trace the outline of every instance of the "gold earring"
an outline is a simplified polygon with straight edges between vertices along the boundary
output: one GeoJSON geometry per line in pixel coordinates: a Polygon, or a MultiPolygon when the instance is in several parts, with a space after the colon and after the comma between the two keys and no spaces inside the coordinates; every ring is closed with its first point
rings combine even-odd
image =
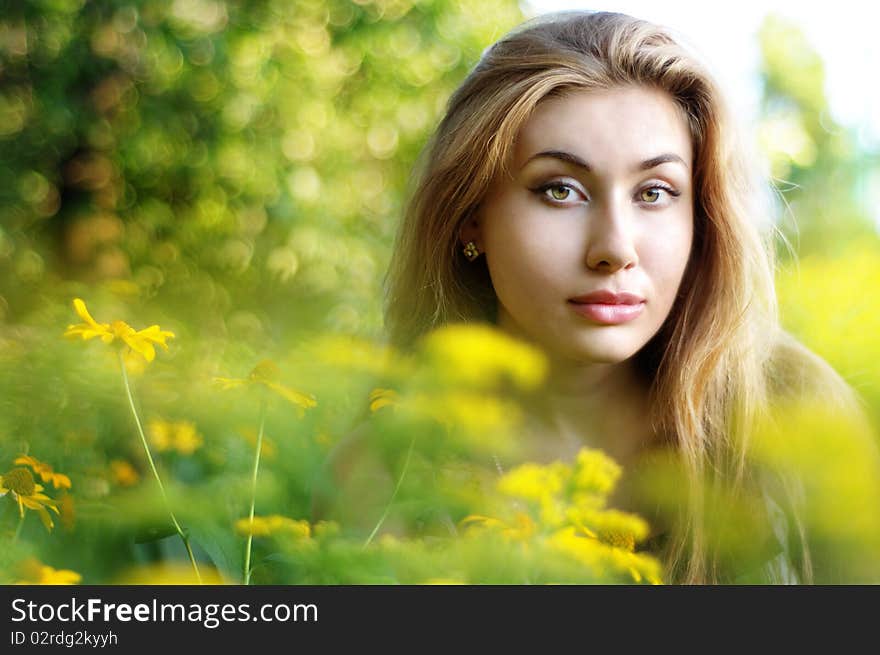
{"type": "Polygon", "coordinates": [[[468,260],[472,262],[478,257],[480,253],[476,245],[473,241],[468,241],[463,250],[463,253],[468,260]]]}

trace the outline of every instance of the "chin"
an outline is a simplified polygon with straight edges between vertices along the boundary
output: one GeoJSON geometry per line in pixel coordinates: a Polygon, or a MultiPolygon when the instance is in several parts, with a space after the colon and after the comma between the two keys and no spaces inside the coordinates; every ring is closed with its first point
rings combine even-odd
{"type": "Polygon", "coordinates": [[[634,356],[645,343],[599,342],[591,339],[578,343],[573,343],[568,350],[570,359],[587,364],[616,364],[627,360],[634,356]]]}

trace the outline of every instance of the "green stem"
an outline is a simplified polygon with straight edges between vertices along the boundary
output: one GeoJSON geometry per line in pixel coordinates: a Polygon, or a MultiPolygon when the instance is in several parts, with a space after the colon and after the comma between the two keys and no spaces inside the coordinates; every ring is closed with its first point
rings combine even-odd
{"type": "Polygon", "coordinates": [[[12,540],[12,544],[17,543],[23,526],[25,514],[20,514],[20,519],[12,540]]]}
{"type": "Polygon", "coordinates": [[[251,500],[248,526],[249,526],[246,544],[244,566],[244,585],[249,585],[250,575],[251,571],[250,564],[252,548],[253,532],[253,521],[255,509],[255,505],[257,482],[266,414],[266,398],[264,393],[261,400],[259,424],[251,484],[251,500]]]}
{"type": "Polygon", "coordinates": [[[132,395],[122,351],[121,349],[118,354],[124,385],[132,414],[134,418],[138,433],[149,463],[150,467],[157,482],[164,502],[176,530],[183,542],[199,584],[203,584],[201,576],[190,545],[189,539],[178,522],[173,512],[164,487],[156,467],[135,406],[132,395]]]}
{"type": "Polygon", "coordinates": [[[367,548],[386,519],[394,502],[400,488],[408,467],[414,447],[415,437],[413,437],[410,443],[402,470],[396,484],[391,497],[382,515],[369,536],[363,545],[363,549],[367,548]]]}

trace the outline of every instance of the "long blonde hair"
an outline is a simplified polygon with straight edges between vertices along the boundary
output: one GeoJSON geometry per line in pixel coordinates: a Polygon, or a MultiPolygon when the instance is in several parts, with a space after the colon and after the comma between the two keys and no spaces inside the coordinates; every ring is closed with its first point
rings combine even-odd
{"type": "MultiPolygon", "coordinates": [[[[750,423],[767,404],[779,357],[811,359],[810,353],[788,338],[779,328],[774,282],[773,236],[759,229],[755,219],[768,217],[767,196],[755,182],[742,143],[736,138],[722,95],[704,66],[664,28],[616,13],[566,12],[532,20],[491,46],[449,101],[446,114],[423,154],[421,170],[404,215],[387,280],[386,326],[393,343],[406,348],[430,328],[453,321],[493,320],[497,302],[483,257],[472,264],[460,253],[458,229],[474,214],[493,178],[503,171],[518,132],[541,100],[570,91],[638,85],[664,90],[677,102],[687,119],[694,150],[694,243],[677,299],[660,332],[634,357],[651,384],[653,423],[659,433],[670,436],[686,467],[691,488],[690,500],[666,554],[671,573],[679,581],[702,582],[716,579],[702,522],[704,481],[707,473],[738,482],[743,478],[750,423]]],[[[802,578],[809,579],[809,556],[804,556],[802,578]]]]}

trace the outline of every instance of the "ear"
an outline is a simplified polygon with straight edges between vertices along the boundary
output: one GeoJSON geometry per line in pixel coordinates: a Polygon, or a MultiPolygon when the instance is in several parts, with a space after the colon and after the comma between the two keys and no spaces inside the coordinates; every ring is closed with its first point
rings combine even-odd
{"type": "Polygon", "coordinates": [[[479,250],[482,252],[483,248],[481,232],[479,210],[475,211],[464,221],[459,229],[459,241],[462,246],[466,245],[468,242],[473,241],[479,250]]]}

